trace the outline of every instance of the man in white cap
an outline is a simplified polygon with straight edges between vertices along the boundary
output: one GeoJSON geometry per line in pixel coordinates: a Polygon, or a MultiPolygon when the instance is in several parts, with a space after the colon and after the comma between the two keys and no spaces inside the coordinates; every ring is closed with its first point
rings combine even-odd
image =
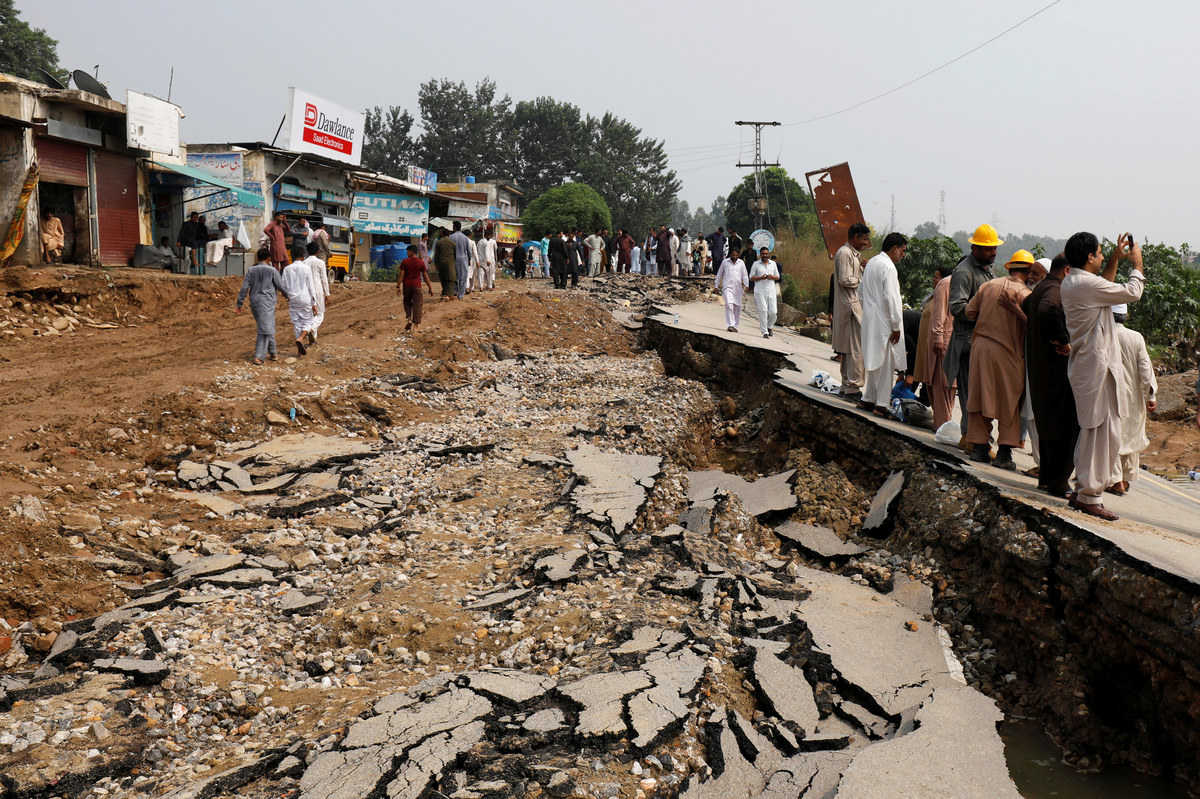
{"type": "Polygon", "coordinates": [[[1104,507],[1100,496],[1110,484],[1120,448],[1121,418],[1130,413],[1125,401],[1125,374],[1111,306],[1140,300],[1145,282],[1142,252],[1135,242],[1128,252],[1129,234],[1122,235],[1106,262],[1096,235],[1079,231],[1068,240],[1064,251],[1072,269],[1061,284],[1061,299],[1071,346],[1067,374],[1073,391],[1080,431],[1075,450],[1075,492],[1069,496],[1069,506],[1097,518],[1111,521],[1120,518],[1104,507]],[[1134,267],[1127,284],[1114,283],[1118,261],[1129,256],[1134,267]]]}
{"type": "Polygon", "coordinates": [[[1121,420],[1121,436],[1118,462],[1113,475],[1113,484],[1105,490],[1118,496],[1128,492],[1140,469],[1140,453],[1150,445],[1145,430],[1147,413],[1156,410],[1157,382],[1143,336],[1124,325],[1128,318],[1128,304],[1121,304],[1112,307],[1125,378],[1124,399],[1128,412],[1121,420]]]}

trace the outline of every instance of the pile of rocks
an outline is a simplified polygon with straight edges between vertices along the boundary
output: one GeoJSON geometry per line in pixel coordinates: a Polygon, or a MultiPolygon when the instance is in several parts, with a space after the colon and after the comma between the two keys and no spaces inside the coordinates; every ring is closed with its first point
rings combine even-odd
{"type": "Polygon", "coordinates": [[[81,328],[106,329],[117,328],[116,324],[95,319],[86,314],[93,312],[90,304],[66,303],[38,298],[26,292],[0,297],[0,335],[12,338],[31,338],[37,336],[50,336],[71,335],[81,328]]]}

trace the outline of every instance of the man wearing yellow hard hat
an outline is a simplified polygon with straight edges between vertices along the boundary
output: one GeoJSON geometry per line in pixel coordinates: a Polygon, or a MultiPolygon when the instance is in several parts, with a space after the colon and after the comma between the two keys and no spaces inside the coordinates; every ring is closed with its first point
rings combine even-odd
{"type": "Polygon", "coordinates": [[[980,287],[965,309],[966,316],[975,321],[972,343],[969,392],[967,406],[970,416],[968,442],[975,444],[970,456],[972,462],[989,463],[989,440],[994,419],[997,427],[998,452],[994,465],[1005,470],[1016,470],[1011,449],[1021,444],[1020,415],[1025,383],[1025,341],[1026,318],[1019,305],[1031,291],[1025,284],[1034,260],[1033,254],[1025,250],[1018,250],[1006,266],[1008,274],[988,281],[980,287]]]}
{"type": "Polygon", "coordinates": [[[969,414],[967,406],[969,392],[971,340],[975,324],[965,313],[967,305],[982,285],[996,277],[991,264],[995,261],[998,246],[1002,244],[994,227],[988,224],[978,226],[968,241],[972,250],[958,262],[951,276],[949,299],[949,307],[953,320],[953,334],[943,365],[948,383],[957,383],[963,437],[959,442],[968,453],[971,448],[967,434],[969,427],[969,414]]]}

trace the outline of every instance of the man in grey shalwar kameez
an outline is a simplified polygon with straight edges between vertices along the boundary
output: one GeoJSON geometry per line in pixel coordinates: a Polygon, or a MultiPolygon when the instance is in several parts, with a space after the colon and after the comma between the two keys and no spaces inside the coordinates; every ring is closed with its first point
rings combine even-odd
{"type": "Polygon", "coordinates": [[[244,300],[249,296],[251,310],[256,322],[257,334],[254,363],[261,365],[268,356],[273,360],[278,356],[275,338],[275,312],[278,293],[287,296],[280,274],[270,263],[271,251],[270,247],[263,247],[257,251],[257,263],[246,271],[243,283],[236,302],[236,311],[240,316],[244,300]]]}

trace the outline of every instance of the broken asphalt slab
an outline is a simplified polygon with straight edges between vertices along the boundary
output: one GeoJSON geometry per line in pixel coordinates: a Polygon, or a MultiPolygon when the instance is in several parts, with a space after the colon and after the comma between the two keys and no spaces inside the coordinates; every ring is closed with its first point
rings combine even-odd
{"type": "Polygon", "coordinates": [[[911,609],[872,589],[839,576],[800,566],[795,580],[813,592],[800,606],[799,612],[812,634],[814,648],[829,656],[835,671],[874,706],[872,710],[897,720],[901,713],[921,703],[929,694],[928,681],[940,677],[949,677],[954,672],[947,660],[955,656],[945,651],[933,624],[920,624],[915,632],[905,628],[915,615],[911,609]]]}
{"type": "Polygon", "coordinates": [[[782,541],[785,549],[790,545],[802,550],[807,555],[825,560],[849,558],[867,552],[865,548],[844,540],[829,528],[791,520],[775,528],[774,532],[782,541]]]}
{"type": "Polygon", "coordinates": [[[646,500],[648,492],[661,472],[662,459],[656,456],[627,454],[603,451],[590,444],[585,443],[565,454],[580,481],[571,492],[571,501],[580,513],[602,526],[611,526],[615,535],[619,537],[632,525],[646,500]]]}
{"type": "Polygon", "coordinates": [[[894,527],[893,510],[905,484],[905,476],[902,471],[892,472],[873,498],[869,512],[862,525],[861,534],[875,538],[882,538],[890,535],[894,527]]]}
{"type": "Polygon", "coordinates": [[[751,482],[741,477],[718,470],[688,472],[688,500],[693,504],[710,502],[715,499],[715,493],[719,488],[738,496],[747,512],[756,518],[773,512],[793,510],[798,504],[790,483],[797,471],[790,470],[751,482]]]}
{"type": "Polygon", "coordinates": [[[377,450],[374,444],[361,440],[311,434],[296,433],[281,436],[249,448],[229,453],[227,457],[243,466],[252,461],[277,467],[286,472],[302,472],[315,471],[327,465],[346,462],[374,455],[377,450]]]}

